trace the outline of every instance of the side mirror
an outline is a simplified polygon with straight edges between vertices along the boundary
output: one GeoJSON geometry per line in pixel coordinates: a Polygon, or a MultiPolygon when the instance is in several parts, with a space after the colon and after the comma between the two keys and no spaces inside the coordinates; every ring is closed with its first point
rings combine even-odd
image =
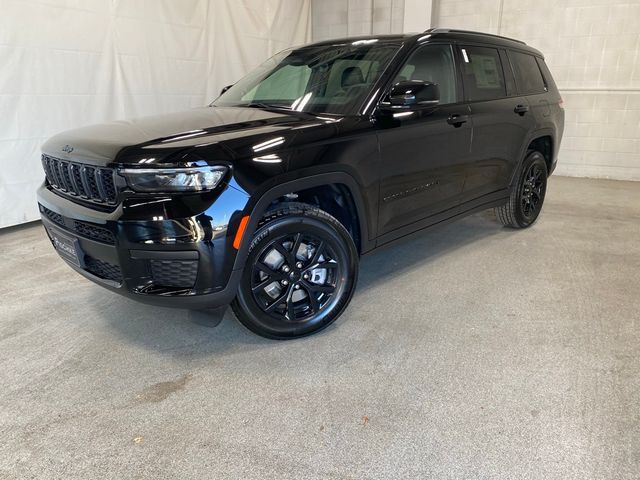
{"type": "Polygon", "coordinates": [[[233,85],[228,85],[224,87],[221,90],[220,95],[224,94],[226,91],[230,89],[233,85]]]}
{"type": "Polygon", "coordinates": [[[440,98],[440,94],[438,85],[430,82],[415,80],[398,82],[391,89],[387,102],[383,102],[380,106],[383,111],[413,111],[433,107],[439,104],[440,98]]]}

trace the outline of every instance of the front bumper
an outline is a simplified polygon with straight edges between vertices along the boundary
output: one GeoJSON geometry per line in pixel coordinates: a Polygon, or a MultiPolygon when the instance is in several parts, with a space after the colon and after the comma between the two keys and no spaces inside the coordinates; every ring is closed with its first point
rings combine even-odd
{"type": "Polygon", "coordinates": [[[72,268],[87,278],[108,289],[138,301],[161,306],[194,309],[212,308],[228,304],[234,298],[241,275],[241,269],[234,269],[237,251],[233,247],[232,233],[236,231],[248,198],[244,192],[229,185],[204,209],[200,203],[186,202],[174,208],[167,208],[167,202],[175,203],[176,199],[149,198],[118,205],[113,211],[101,211],[74,202],[52,191],[44,184],[38,191],[38,200],[42,221],[51,239],[53,231],[73,238],[78,250],[79,265],[72,263],[65,256],[61,256],[72,268]]]}

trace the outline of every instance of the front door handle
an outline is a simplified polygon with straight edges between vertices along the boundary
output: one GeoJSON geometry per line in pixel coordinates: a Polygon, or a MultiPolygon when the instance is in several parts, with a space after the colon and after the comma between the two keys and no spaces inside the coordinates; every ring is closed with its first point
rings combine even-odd
{"type": "Polygon", "coordinates": [[[461,125],[469,120],[469,115],[462,115],[454,114],[447,118],[447,123],[454,126],[456,128],[460,127],[461,125]]]}
{"type": "Polygon", "coordinates": [[[529,111],[529,106],[527,105],[519,104],[514,108],[514,112],[522,116],[529,111]]]}

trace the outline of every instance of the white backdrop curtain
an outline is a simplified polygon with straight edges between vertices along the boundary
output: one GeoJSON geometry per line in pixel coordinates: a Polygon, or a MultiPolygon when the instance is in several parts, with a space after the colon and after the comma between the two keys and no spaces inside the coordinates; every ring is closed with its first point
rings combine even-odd
{"type": "Polygon", "coordinates": [[[222,87],[236,81],[248,71],[279,50],[310,41],[310,0],[0,0],[0,160],[0,228],[38,219],[35,191],[43,178],[40,162],[40,144],[54,133],[83,125],[116,119],[174,111],[203,105],[214,99],[222,87]]]}

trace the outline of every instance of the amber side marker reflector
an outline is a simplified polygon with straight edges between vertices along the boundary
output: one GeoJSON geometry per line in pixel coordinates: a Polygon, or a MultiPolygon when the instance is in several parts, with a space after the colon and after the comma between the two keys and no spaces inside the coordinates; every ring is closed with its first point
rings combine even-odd
{"type": "Polygon", "coordinates": [[[248,224],[249,216],[244,216],[241,220],[233,242],[233,247],[237,250],[239,249],[247,224],[248,224]]]}

